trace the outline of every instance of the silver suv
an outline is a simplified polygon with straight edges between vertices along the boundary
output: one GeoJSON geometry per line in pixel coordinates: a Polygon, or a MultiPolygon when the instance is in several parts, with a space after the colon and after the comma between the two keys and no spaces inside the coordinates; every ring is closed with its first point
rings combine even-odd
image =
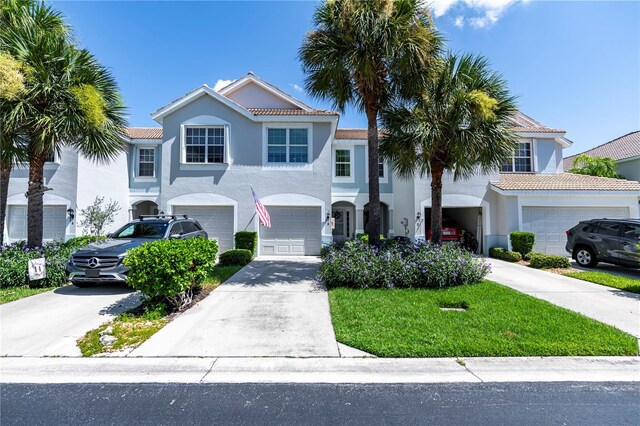
{"type": "Polygon", "coordinates": [[[593,219],[587,221],[583,221],[566,232],[567,238],[566,249],[580,266],[587,267],[595,267],[599,261],[616,264],[623,266],[640,267],[640,219],[593,219]]]}
{"type": "Polygon", "coordinates": [[[141,216],[113,233],[108,235],[108,239],[90,244],[72,253],[67,266],[68,279],[79,288],[102,282],[125,282],[129,269],[124,266],[122,262],[128,250],[147,242],[163,239],[178,238],[182,239],[199,237],[208,238],[207,234],[197,221],[186,216],[166,215],[155,215],[151,216],[141,216]]]}

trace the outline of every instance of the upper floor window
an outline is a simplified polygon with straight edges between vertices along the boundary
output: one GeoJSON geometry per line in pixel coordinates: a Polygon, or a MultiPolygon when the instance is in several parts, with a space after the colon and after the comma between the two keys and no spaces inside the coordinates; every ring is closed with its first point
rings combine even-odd
{"type": "Polygon", "coordinates": [[[309,163],[309,128],[267,128],[267,163],[309,163]]]}
{"type": "Polygon", "coordinates": [[[138,167],[137,176],[142,177],[155,177],[155,148],[138,148],[138,167]]]}
{"type": "Polygon", "coordinates": [[[185,163],[191,163],[212,164],[225,162],[225,134],[224,127],[218,126],[216,127],[187,127],[185,130],[185,163]]]}
{"type": "Polygon", "coordinates": [[[335,177],[351,177],[351,151],[348,149],[337,149],[335,152],[335,177]]]}
{"type": "Polygon", "coordinates": [[[532,143],[528,141],[526,142],[519,142],[517,150],[514,156],[506,161],[500,170],[503,172],[531,172],[533,168],[532,165],[532,143]]]}
{"type": "Polygon", "coordinates": [[[381,159],[379,159],[378,166],[378,174],[379,178],[384,179],[385,177],[385,170],[384,161],[381,159]]]}

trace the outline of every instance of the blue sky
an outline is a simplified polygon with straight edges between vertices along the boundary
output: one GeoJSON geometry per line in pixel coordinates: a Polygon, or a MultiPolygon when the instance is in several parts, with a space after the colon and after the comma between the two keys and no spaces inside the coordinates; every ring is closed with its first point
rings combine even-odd
{"type": "MultiPolygon", "coordinates": [[[[522,111],[549,126],[566,129],[575,146],[565,151],[565,155],[576,153],[640,128],[640,1],[602,2],[493,0],[436,0],[433,6],[437,26],[447,39],[448,49],[485,55],[509,83],[522,111]]],[[[54,7],[63,12],[70,22],[81,45],[91,50],[115,75],[129,110],[131,126],[158,126],[150,117],[151,112],[204,83],[212,86],[219,80],[234,80],[251,71],[315,107],[329,109],[332,105],[311,99],[302,91],[304,76],[297,58],[297,51],[305,34],[310,28],[315,2],[246,2],[58,1],[52,1],[54,7]]],[[[355,111],[347,111],[341,118],[339,127],[365,127],[366,119],[355,111]]]]}

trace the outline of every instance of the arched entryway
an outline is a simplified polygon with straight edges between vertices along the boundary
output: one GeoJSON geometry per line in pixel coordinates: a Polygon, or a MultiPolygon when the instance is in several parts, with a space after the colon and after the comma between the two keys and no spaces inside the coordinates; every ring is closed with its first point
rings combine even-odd
{"type": "Polygon", "coordinates": [[[140,215],[155,215],[159,214],[158,206],[155,202],[146,200],[148,201],[141,201],[132,205],[132,215],[133,219],[137,219],[140,215]]]}
{"type": "Polygon", "coordinates": [[[332,204],[331,224],[333,241],[342,241],[354,238],[355,234],[356,215],[355,205],[349,202],[344,201],[340,201],[332,204]]]}
{"type": "MultiPolygon", "coordinates": [[[[380,234],[386,239],[389,235],[389,207],[386,203],[380,202],[380,215],[381,213],[380,222],[380,234]]],[[[364,228],[366,233],[367,226],[369,221],[369,202],[364,207],[363,213],[364,219],[364,228]]]]}

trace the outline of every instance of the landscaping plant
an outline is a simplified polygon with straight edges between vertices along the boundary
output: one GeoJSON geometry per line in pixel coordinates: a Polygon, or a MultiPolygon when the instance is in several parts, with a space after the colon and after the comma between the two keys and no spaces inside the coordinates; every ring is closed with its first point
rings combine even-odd
{"type": "Polygon", "coordinates": [[[96,196],[94,203],[79,211],[82,218],[80,225],[92,235],[97,236],[103,235],[104,229],[114,222],[116,214],[121,208],[118,202],[110,199],[109,202],[105,203],[105,197],[96,196]]]}
{"type": "Polygon", "coordinates": [[[535,234],[530,232],[523,232],[518,231],[510,233],[510,240],[513,251],[518,252],[524,259],[528,259],[528,254],[532,252],[535,242],[535,234]]]}
{"type": "Polygon", "coordinates": [[[247,264],[252,260],[253,256],[251,251],[244,249],[233,249],[222,253],[219,257],[218,266],[243,266],[247,264]]]}
{"type": "Polygon", "coordinates": [[[249,250],[253,254],[257,254],[258,237],[258,233],[253,231],[240,231],[235,233],[235,248],[249,250]]]}
{"type": "Polygon", "coordinates": [[[496,259],[503,260],[509,262],[517,262],[523,259],[522,255],[518,252],[514,251],[510,251],[503,248],[498,247],[494,247],[489,250],[489,256],[496,259]]]}
{"type": "Polygon", "coordinates": [[[427,243],[404,244],[391,241],[384,241],[379,248],[357,240],[353,240],[338,246],[332,246],[326,249],[319,271],[319,277],[330,287],[373,288],[395,288],[444,287],[478,283],[489,273],[489,267],[482,258],[477,257],[460,247],[452,244],[438,245],[427,243]]]}
{"type": "Polygon", "coordinates": [[[200,238],[190,239],[173,239],[150,242],[134,248],[129,251],[123,261],[124,265],[130,268],[127,283],[132,287],[152,299],[160,302],[166,301],[177,310],[182,310],[191,304],[194,293],[206,278],[213,268],[218,250],[217,241],[200,238]]]}
{"type": "Polygon", "coordinates": [[[568,257],[560,255],[550,255],[539,253],[533,253],[531,256],[529,265],[534,268],[539,269],[571,268],[571,265],[568,257]]]}

